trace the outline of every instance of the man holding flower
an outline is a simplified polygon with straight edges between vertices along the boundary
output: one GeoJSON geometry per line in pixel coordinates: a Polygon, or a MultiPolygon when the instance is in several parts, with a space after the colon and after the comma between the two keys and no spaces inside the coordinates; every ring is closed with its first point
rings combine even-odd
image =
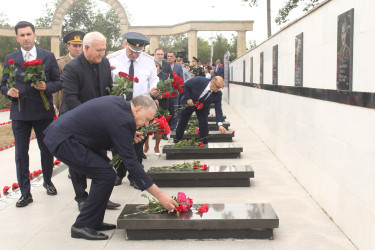
{"type": "Polygon", "coordinates": [[[10,99],[12,100],[10,115],[15,141],[15,157],[18,181],[22,195],[15,205],[18,207],[23,207],[34,201],[30,192],[29,167],[29,158],[28,154],[30,137],[32,128],[34,128],[41,154],[41,162],[44,181],[43,185],[47,190],[47,195],[57,195],[56,189],[51,181],[53,166],[53,156],[49,151],[43,142],[43,131],[53,120],[55,116],[55,112],[53,108],[46,109],[48,106],[53,107],[52,102],[52,93],[59,91],[61,89],[60,74],[55,57],[52,52],[38,48],[34,45],[36,37],[34,25],[25,21],[21,21],[15,27],[16,39],[21,48],[15,52],[6,56],[4,68],[10,68],[10,61],[16,70],[15,79],[15,84],[11,88],[7,83],[11,73],[5,73],[2,78],[1,85],[1,92],[10,99]],[[43,70],[40,78],[29,80],[23,74],[29,70],[26,66],[37,67],[37,71],[43,70]]]}

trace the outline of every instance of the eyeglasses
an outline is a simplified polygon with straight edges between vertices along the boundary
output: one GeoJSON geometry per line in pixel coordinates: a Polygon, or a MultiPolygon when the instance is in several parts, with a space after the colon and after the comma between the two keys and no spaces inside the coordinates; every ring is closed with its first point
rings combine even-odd
{"type": "Polygon", "coordinates": [[[213,83],[218,90],[225,88],[223,87],[225,86],[222,87],[218,86],[214,81],[213,83]]]}

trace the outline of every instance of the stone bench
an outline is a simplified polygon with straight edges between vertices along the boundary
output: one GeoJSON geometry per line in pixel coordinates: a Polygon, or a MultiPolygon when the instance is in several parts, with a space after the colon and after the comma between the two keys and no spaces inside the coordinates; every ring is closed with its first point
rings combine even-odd
{"type": "MultiPolygon", "coordinates": [[[[234,134],[232,134],[232,131],[228,131],[224,134],[222,134],[218,131],[209,131],[209,134],[207,138],[208,142],[232,142],[232,138],[234,137],[234,134]]],[[[199,134],[186,134],[185,132],[183,139],[187,139],[189,140],[193,138],[199,139],[199,134]]],[[[170,137],[174,139],[176,136],[175,132],[171,133],[170,137]]]]}
{"type": "Polygon", "coordinates": [[[207,213],[199,214],[194,211],[182,212],[178,218],[174,213],[150,214],[142,214],[129,216],[125,218],[124,214],[136,213],[138,204],[126,204],[117,221],[117,229],[125,229],[125,235],[128,240],[165,240],[188,239],[223,239],[227,238],[244,239],[273,239],[273,229],[279,227],[279,219],[271,205],[267,203],[237,204],[226,203],[222,204],[208,204],[209,210],[207,213]]]}
{"type": "Polygon", "coordinates": [[[228,165],[230,166],[223,165],[221,166],[208,166],[207,170],[179,171],[163,170],[163,167],[158,168],[158,170],[150,169],[147,173],[156,185],[160,187],[250,187],[250,178],[254,178],[254,169],[249,165],[228,165]]]}
{"type": "Polygon", "coordinates": [[[162,152],[166,154],[166,159],[214,159],[235,158],[239,158],[242,151],[243,153],[243,148],[239,144],[233,143],[208,143],[204,148],[198,147],[175,147],[172,145],[165,145],[162,152]]]}

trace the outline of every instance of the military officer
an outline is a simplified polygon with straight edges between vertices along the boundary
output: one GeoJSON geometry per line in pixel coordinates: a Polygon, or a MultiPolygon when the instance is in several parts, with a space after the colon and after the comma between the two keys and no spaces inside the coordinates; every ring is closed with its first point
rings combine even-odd
{"type": "MultiPolygon", "coordinates": [[[[85,34],[83,32],[79,31],[72,31],[67,34],[63,37],[63,42],[67,44],[67,46],[68,54],[57,59],[57,62],[60,72],[61,73],[68,62],[79,55],[83,50],[83,38],[85,34]]],[[[57,109],[60,109],[62,100],[62,90],[60,90],[60,91],[53,94],[53,102],[57,109]]]]}
{"type": "Polygon", "coordinates": [[[198,61],[200,61],[195,57],[193,57],[192,66],[190,69],[190,71],[193,75],[194,77],[199,76],[205,77],[204,69],[198,65],[198,61]]]}

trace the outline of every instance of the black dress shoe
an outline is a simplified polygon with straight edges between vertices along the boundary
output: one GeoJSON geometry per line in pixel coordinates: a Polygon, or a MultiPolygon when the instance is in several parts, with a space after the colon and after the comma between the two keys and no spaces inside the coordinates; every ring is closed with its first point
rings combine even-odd
{"type": "Polygon", "coordinates": [[[103,224],[98,227],[93,229],[100,231],[104,231],[116,229],[116,225],[115,224],[111,224],[103,222],[101,223],[103,224]]]}
{"type": "Polygon", "coordinates": [[[166,134],[163,134],[162,137],[163,140],[169,140],[166,134]]]}
{"type": "Polygon", "coordinates": [[[145,153],[142,152],[142,157],[143,159],[147,159],[147,155],[146,157],[145,153]]]}
{"type": "Polygon", "coordinates": [[[95,230],[91,228],[85,227],[80,228],[76,227],[73,225],[71,228],[71,237],[74,238],[80,238],[88,240],[106,240],[108,239],[108,235],[98,232],[95,230]]]}
{"type": "Polygon", "coordinates": [[[137,186],[138,185],[133,182],[130,182],[130,185],[134,187],[134,189],[140,190],[141,189],[137,186]]]}
{"type": "Polygon", "coordinates": [[[116,176],[116,180],[114,186],[116,186],[121,185],[122,181],[123,178],[118,176],[116,176]]]}
{"type": "Polygon", "coordinates": [[[106,209],[114,209],[121,206],[119,203],[116,203],[112,202],[109,200],[107,204],[106,209]]]}
{"type": "Polygon", "coordinates": [[[85,203],[85,201],[81,201],[83,202],[78,202],[78,210],[81,211],[85,203]]]}
{"type": "Polygon", "coordinates": [[[17,201],[16,206],[17,207],[24,207],[28,205],[28,204],[33,202],[32,196],[29,192],[29,194],[22,194],[19,200],[17,201]]]}
{"type": "Polygon", "coordinates": [[[52,182],[48,183],[44,182],[43,185],[43,187],[47,190],[47,194],[50,195],[56,195],[57,193],[57,191],[55,187],[52,182]]]}

